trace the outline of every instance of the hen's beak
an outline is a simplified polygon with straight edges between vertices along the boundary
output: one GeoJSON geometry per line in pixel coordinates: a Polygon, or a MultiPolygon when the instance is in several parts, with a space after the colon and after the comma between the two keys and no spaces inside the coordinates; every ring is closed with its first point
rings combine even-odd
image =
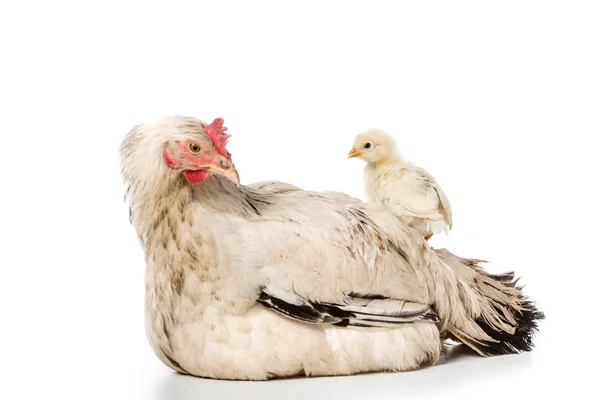
{"type": "Polygon", "coordinates": [[[208,171],[210,173],[214,174],[218,174],[225,177],[233,182],[238,186],[240,185],[240,178],[235,166],[230,158],[220,156],[220,157],[213,159],[213,161],[208,164],[199,166],[196,168],[208,171]]]}
{"type": "Polygon", "coordinates": [[[240,186],[240,178],[238,172],[235,167],[231,160],[223,159],[219,164],[215,165],[210,165],[207,169],[209,172],[221,175],[225,177],[233,182],[238,186],[240,186]]]}
{"type": "Polygon", "coordinates": [[[360,151],[356,150],[355,146],[354,148],[353,146],[351,150],[348,154],[347,158],[352,158],[361,156],[363,153],[360,151]]]}

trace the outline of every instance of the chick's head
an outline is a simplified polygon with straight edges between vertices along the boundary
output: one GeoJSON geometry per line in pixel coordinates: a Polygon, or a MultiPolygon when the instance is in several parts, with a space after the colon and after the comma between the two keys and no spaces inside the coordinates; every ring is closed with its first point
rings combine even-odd
{"type": "Polygon", "coordinates": [[[356,136],[352,149],[348,154],[348,158],[352,158],[357,157],[369,163],[378,163],[396,155],[396,143],[393,137],[384,131],[377,129],[370,129],[356,136]]]}

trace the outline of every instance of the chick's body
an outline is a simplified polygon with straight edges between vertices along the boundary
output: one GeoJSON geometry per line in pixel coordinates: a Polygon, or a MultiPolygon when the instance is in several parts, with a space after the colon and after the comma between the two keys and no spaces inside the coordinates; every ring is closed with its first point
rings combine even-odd
{"type": "Polygon", "coordinates": [[[452,214],[449,200],[437,182],[426,170],[416,166],[401,156],[397,150],[394,139],[388,134],[380,130],[371,129],[357,136],[349,157],[358,157],[367,162],[364,175],[365,183],[365,190],[369,200],[386,206],[399,217],[428,240],[434,234],[445,232],[452,228],[452,214]]]}

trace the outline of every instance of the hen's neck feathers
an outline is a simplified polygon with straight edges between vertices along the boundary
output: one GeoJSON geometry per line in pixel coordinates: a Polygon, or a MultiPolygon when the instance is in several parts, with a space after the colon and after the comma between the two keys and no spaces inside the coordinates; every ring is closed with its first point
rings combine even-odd
{"type": "Polygon", "coordinates": [[[203,212],[229,214],[250,218],[260,215],[260,208],[267,206],[271,203],[268,196],[242,186],[238,188],[235,184],[224,178],[217,175],[211,175],[205,182],[191,187],[180,172],[165,171],[160,167],[150,182],[146,182],[140,177],[126,180],[128,188],[126,197],[129,201],[131,221],[144,243],[148,241],[148,236],[163,235],[177,225],[194,220],[201,219],[203,212]]]}
{"type": "Polygon", "coordinates": [[[217,175],[212,175],[209,179],[203,183],[193,187],[194,200],[201,204],[203,208],[215,212],[230,214],[235,214],[243,217],[250,218],[254,216],[261,215],[259,209],[265,205],[270,204],[268,197],[244,186],[239,187],[227,179],[217,175]]]}

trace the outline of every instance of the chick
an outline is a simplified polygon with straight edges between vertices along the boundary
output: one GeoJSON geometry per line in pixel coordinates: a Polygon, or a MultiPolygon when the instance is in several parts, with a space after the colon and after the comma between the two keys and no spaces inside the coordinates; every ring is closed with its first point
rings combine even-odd
{"type": "Polygon", "coordinates": [[[425,170],[416,166],[401,156],[397,149],[395,140],[390,134],[378,129],[370,129],[356,136],[352,150],[348,153],[348,158],[357,157],[367,162],[364,173],[366,194],[371,202],[376,202],[384,205],[428,240],[435,234],[449,231],[452,227],[452,214],[450,204],[448,199],[434,178],[425,170]]]}

